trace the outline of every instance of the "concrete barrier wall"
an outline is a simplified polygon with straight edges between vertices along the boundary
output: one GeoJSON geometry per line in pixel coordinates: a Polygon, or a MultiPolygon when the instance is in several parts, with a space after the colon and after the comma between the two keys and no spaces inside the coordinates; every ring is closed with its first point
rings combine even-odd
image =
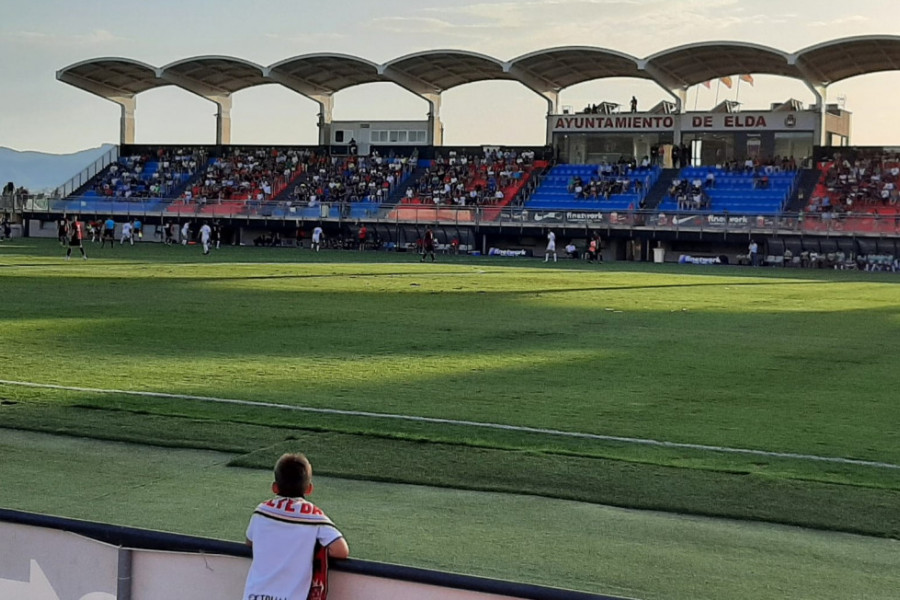
{"type": "MultiPolygon", "coordinates": [[[[239,600],[250,563],[250,549],[242,544],[58,518],[0,509],[0,600],[239,600]]],[[[541,600],[623,600],[596,595],[350,559],[333,563],[329,580],[329,600],[541,600]]]]}

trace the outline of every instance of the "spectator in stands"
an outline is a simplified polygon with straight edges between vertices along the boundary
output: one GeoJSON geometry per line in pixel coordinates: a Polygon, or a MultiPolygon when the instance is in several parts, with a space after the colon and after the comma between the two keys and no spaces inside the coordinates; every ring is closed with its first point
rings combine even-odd
{"type": "Polygon", "coordinates": [[[276,497],[257,506],[247,528],[246,543],[253,549],[253,557],[241,600],[261,600],[265,598],[292,598],[323,597],[327,584],[327,557],[343,559],[349,557],[349,548],[341,533],[321,510],[310,503],[306,498],[313,490],[311,465],[303,454],[283,454],[275,465],[275,480],[271,488],[276,497]],[[316,557],[316,547],[322,547],[323,557],[316,557]],[[319,595],[309,593],[314,586],[318,587],[319,595]]]}
{"type": "Polygon", "coordinates": [[[705,204],[704,200],[704,196],[701,190],[694,190],[691,195],[691,208],[694,210],[699,210],[703,209],[705,204]]]}

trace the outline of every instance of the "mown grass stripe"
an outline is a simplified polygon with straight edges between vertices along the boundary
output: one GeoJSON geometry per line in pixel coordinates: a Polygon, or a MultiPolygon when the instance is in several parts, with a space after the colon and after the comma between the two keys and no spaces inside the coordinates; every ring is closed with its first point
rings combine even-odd
{"type": "Polygon", "coordinates": [[[321,408],[208,396],[131,390],[107,389],[8,380],[0,379],[0,385],[62,390],[67,391],[187,400],[246,406],[254,406],[312,413],[399,420],[438,424],[473,427],[557,436],[670,448],[782,458],[900,470],[900,465],[884,462],[796,453],[771,451],[677,442],[651,439],[616,436],[472,421],[376,412],[321,408]]]}

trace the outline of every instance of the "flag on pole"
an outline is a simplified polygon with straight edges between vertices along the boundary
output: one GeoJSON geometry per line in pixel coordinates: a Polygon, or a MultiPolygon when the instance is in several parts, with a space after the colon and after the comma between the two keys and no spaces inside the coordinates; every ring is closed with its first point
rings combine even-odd
{"type": "Polygon", "coordinates": [[[712,88],[711,87],[711,80],[709,81],[702,82],[702,86],[703,85],[708,89],[712,88]]]}
{"type": "Polygon", "coordinates": [[[752,75],[748,74],[744,74],[739,76],[740,80],[745,82],[751,85],[752,86],[754,82],[752,75]]]}
{"type": "Polygon", "coordinates": [[[732,88],[732,79],[730,76],[720,77],[721,84],[722,82],[726,87],[731,88],[732,88]]]}

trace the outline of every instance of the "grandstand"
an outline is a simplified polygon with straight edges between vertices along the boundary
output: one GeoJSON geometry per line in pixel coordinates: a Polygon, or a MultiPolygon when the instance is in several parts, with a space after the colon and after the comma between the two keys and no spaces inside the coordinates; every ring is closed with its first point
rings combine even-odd
{"type": "Polygon", "coordinates": [[[608,260],[674,260],[689,247],[693,253],[739,260],[751,236],[763,243],[788,237],[898,236],[896,161],[883,152],[848,149],[851,115],[840,106],[827,103],[827,86],[847,78],[900,67],[900,36],[869,36],[831,41],[792,53],[741,42],[710,42],[669,49],[642,59],[608,49],[576,47],[541,50],[507,61],[465,51],[425,51],[380,64],[347,55],[318,54],[287,59],[266,67],[227,57],[207,56],[187,59],[159,68],[121,57],[82,61],[58,71],[57,79],[122,105],[121,146],[103,165],[91,165],[49,199],[33,199],[23,207],[34,235],[63,214],[112,215],[119,220],[138,217],[152,228],[174,220],[215,219],[235,225],[240,243],[270,232],[288,238],[318,222],[334,236],[367,222],[388,248],[409,248],[408,231],[426,224],[464,228],[466,240],[480,238],[482,247],[538,249],[550,225],[581,245],[600,233],[608,260]],[[442,147],[441,93],[455,86],[490,79],[516,80],[547,100],[546,145],[530,147],[442,147]],[[313,146],[247,147],[230,145],[230,94],[265,83],[278,83],[321,104],[319,144],[313,146]],[[134,110],[139,93],[173,84],[219,105],[216,146],[151,147],[134,144],[134,110]],[[752,112],[729,100],[706,112],[687,111],[684,102],[689,87],[737,72],[781,75],[806,82],[816,101],[809,107],[794,99],[752,112]],[[335,93],[350,86],[381,81],[395,83],[428,101],[430,113],[425,121],[331,121],[335,93]],[[616,103],[602,102],[575,114],[559,105],[559,91],[575,84],[608,76],[652,80],[673,97],[646,112],[620,113],[616,103]]]}

